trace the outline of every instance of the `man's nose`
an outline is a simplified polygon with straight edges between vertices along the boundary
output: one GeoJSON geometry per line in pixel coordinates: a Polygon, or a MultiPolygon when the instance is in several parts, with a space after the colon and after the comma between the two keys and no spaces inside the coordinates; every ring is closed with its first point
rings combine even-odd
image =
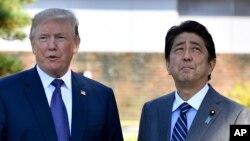
{"type": "Polygon", "coordinates": [[[193,59],[192,56],[191,50],[187,49],[185,49],[183,55],[183,60],[186,61],[191,61],[193,59]]]}
{"type": "Polygon", "coordinates": [[[54,50],[56,47],[56,43],[54,38],[52,36],[49,40],[48,48],[51,50],[54,50]]]}

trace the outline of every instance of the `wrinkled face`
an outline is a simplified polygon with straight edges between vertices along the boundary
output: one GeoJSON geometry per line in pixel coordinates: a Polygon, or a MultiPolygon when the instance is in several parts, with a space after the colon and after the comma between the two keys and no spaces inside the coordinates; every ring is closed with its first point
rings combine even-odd
{"type": "Polygon", "coordinates": [[[201,37],[194,33],[185,32],[180,34],[174,39],[173,46],[172,46],[169,58],[169,62],[167,62],[167,69],[170,76],[171,74],[176,83],[188,82],[188,83],[192,82],[202,84],[206,83],[208,80],[208,76],[212,71],[215,65],[215,60],[209,61],[208,60],[208,52],[206,48],[203,40],[201,37]]]}
{"type": "Polygon", "coordinates": [[[68,22],[60,20],[51,20],[42,23],[36,27],[35,31],[36,31],[34,38],[31,42],[33,52],[36,58],[36,62],[39,67],[48,74],[53,77],[59,77],[65,74],[68,70],[70,66],[71,61],[74,54],[77,53],[79,46],[79,40],[75,40],[72,32],[72,28],[70,24],[68,22]]]}

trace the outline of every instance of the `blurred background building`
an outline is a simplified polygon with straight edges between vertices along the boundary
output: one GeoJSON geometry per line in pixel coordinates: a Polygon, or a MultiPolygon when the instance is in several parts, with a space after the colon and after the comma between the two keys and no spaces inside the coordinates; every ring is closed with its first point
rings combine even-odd
{"type": "MultiPolygon", "coordinates": [[[[247,95],[250,91],[250,48],[249,44],[250,32],[250,0],[36,0],[35,2],[25,7],[31,17],[39,11],[44,9],[53,7],[71,9],[77,16],[80,23],[79,27],[81,39],[80,52],[75,56],[72,68],[82,74],[104,83],[114,89],[120,114],[120,117],[123,123],[123,128],[126,138],[130,135],[128,130],[131,126],[126,125],[135,125],[131,132],[135,132],[132,136],[137,136],[138,121],[140,117],[142,107],[145,102],[152,99],[163,95],[171,91],[175,90],[174,84],[171,77],[167,74],[164,57],[164,48],[165,36],[169,28],[185,20],[196,20],[205,25],[214,38],[218,58],[216,67],[213,73],[211,82],[215,88],[226,96],[230,97],[250,107],[250,99],[247,95]]],[[[6,41],[0,39],[1,44],[0,49],[1,52],[19,57],[27,68],[33,67],[35,63],[28,38],[23,41],[6,41]]],[[[30,27],[25,29],[28,35],[30,27]]]]}

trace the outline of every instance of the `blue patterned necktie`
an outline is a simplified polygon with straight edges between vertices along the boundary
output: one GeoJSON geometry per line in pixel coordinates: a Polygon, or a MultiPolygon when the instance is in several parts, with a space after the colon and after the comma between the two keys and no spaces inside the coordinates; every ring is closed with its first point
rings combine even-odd
{"type": "Polygon", "coordinates": [[[180,113],[179,118],[178,118],[176,123],[175,124],[172,135],[171,141],[185,141],[185,140],[187,133],[187,124],[186,113],[191,107],[188,103],[184,103],[179,106],[180,110],[180,113]]]}
{"type": "Polygon", "coordinates": [[[51,106],[50,106],[54,122],[56,130],[57,136],[58,141],[68,141],[70,140],[70,136],[69,125],[67,113],[66,108],[62,99],[61,92],[61,87],[63,84],[64,83],[63,80],[59,79],[55,79],[51,84],[55,87],[51,101],[51,106]]]}

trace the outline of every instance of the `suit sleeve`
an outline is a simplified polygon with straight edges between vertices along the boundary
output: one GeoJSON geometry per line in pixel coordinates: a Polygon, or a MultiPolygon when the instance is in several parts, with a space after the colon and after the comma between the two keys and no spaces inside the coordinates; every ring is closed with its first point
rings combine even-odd
{"type": "Polygon", "coordinates": [[[112,89],[110,89],[110,94],[108,100],[108,141],[123,141],[123,137],[121,127],[119,116],[118,110],[114,94],[112,89]]]}
{"type": "Polygon", "coordinates": [[[6,140],[6,123],[5,110],[3,102],[1,96],[0,99],[0,141],[6,140]]]}
{"type": "Polygon", "coordinates": [[[146,128],[145,129],[146,124],[145,121],[146,123],[146,104],[143,105],[145,106],[143,106],[140,120],[139,127],[138,141],[145,141],[146,140],[145,138],[146,130],[145,132],[146,128]]]}
{"type": "Polygon", "coordinates": [[[239,115],[236,120],[236,124],[241,124],[250,125],[250,108],[244,108],[239,114],[239,115]]]}

